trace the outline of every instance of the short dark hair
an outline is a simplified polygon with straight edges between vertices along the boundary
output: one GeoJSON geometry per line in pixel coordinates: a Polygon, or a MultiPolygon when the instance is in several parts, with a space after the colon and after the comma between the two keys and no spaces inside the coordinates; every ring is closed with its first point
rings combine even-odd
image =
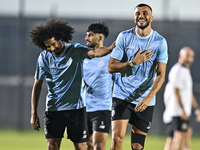
{"type": "Polygon", "coordinates": [[[31,43],[32,43],[36,46],[42,49],[43,50],[47,49],[44,43],[44,41],[45,41],[52,38],[53,36],[55,39],[56,40],[60,40],[64,41],[68,43],[72,38],[73,37],[72,34],[74,33],[74,29],[70,26],[69,25],[68,26],[69,22],[65,20],[62,20],[48,19],[45,25],[39,25],[37,26],[28,33],[30,33],[31,43]]]}
{"type": "Polygon", "coordinates": [[[94,23],[89,26],[87,30],[87,32],[91,32],[90,31],[94,33],[102,33],[106,39],[107,35],[108,37],[109,31],[109,30],[107,26],[104,22],[96,22],[98,23],[94,23]]]}
{"type": "Polygon", "coordinates": [[[146,6],[150,8],[150,9],[152,13],[152,8],[148,5],[144,3],[140,3],[142,4],[138,4],[135,8],[136,9],[138,7],[142,7],[146,6]]]}

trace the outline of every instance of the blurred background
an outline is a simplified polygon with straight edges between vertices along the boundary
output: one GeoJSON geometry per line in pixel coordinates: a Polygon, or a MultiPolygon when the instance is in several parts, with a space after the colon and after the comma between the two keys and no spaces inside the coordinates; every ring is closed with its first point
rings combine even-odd
{"type": "MultiPolygon", "coordinates": [[[[153,11],[154,20],[152,24],[153,29],[157,31],[166,38],[168,43],[169,57],[167,68],[166,81],[160,90],[157,95],[157,103],[155,108],[152,128],[149,132],[161,134],[165,134],[166,130],[162,117],[164,109],[163,96],[164,89],[168,79],[168,73],[171,67],[177,62],[179,50],[184,46],[190,46],[195,52],[195,60],[191,68],[191,71],[194,83],[194,93],[200,105],[200,79],[199,75],[200,71],[200,65],[198,57],[200,56],[199,48],[200,48],[200,8],[199,10],[200,0],[178,0],[174,1],[170,0],[145,0],[141,1],[137,0],[103,0],[99,1],[89,0],[0,0],[0,60],[1,64],[0,73],[0,128],[11,128],[19,130],[31,129],[30,123],[31,93],[36,65],[37,58],[41,50],[35,47],[30,43],[29,30],[40,24],[44,24],[48,18],[65,19],[70,21],[70,25],[75,29],[75,32],[71,43],[79,43],[85,45],[86,28],[92,23],[99,21],[105,22],[108,26],[110,30],[110,34],[105,41],[105,46],[109,46],[116,38],[120,31],[126,30],[135,26],[133,19],[133,11],[136,5],[140,3],[147,3],[152,7],[153,11]]],[[[45,98],[47,91],[46,85],[44,83],[38,108],[38,112],[42,127],[43,125],[43,115],[45,108],[45,98]]],[[[194,110],[191,119],[191,125],[196,135],[200,135],[199,123],[195,122],[194,110]]]]}

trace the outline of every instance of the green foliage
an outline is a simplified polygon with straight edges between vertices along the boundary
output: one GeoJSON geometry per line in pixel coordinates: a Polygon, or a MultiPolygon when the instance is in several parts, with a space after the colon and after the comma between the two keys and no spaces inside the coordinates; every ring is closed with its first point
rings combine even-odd
{"type": "MultiPolygon", "coordinates": [[[[46,140],[44,134],[42,130],[38,132],[38,131],[29,130],[23,131],[10,130],[6,129],[7,130],[0,129],[0,149],[3,150],[42,150],[47,149],[46,140]]],[[[150,133],[147,136],[145,144],[145,149],[152,150],[162,150],[164,146],[166,138],[166,136],[164,135],[159,135],[150,133]]],[[[61,150],[74,150],[72,142],[70,140],[66,139],[66,134],[62,141],[61,148],[61,150]]],[[[199,144],[200,136],[196,135],[192,137],[191,145],[191,149],[194,150],[199,150],[199,144]]],[[[126,150],[130,150],[130,134],[126,134],[123,144],[123,149],[126,150]]],[[[107,148],[105,149],[109,150],[111,142],[111,135],[109,135],[107,143],[107,148]]]]}

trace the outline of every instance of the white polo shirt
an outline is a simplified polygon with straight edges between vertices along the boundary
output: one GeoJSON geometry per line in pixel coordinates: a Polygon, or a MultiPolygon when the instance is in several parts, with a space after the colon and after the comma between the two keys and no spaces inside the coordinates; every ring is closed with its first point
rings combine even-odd
{"type": "Polygon", "coordinates": [[[182,115],[182,111],[178,102],[175,95],[174,90],[176,88],[180,89],[181,102],[182,102],[184,109],[187,115],[189,116],[191,115],[192,103],[192,95],[193,91],[192,86],[192,79],[190,71],[188,68],[184,67],[178,63],[176,63],[171,69],[169,73],[169,80],[166,86],[164,94],[164,100],[166,108],[166,109],[163,116],[163,121],[166,123],[170,121],[170,117],[171,118],[175,116],[180,116],[182,115]]]}

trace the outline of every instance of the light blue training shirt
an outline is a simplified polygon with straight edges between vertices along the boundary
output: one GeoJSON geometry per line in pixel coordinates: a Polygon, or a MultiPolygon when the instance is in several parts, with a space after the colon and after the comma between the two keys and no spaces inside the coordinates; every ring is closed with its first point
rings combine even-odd
{"type": "Polygon", "coordinates": [[[114,74],[113,75],[108,72],[108,66],[110,58],[110,54],[107,55],[102,57],[89,59],[85,59],[83,65],[83,75],[85,84],[84,91],[84,99],[86,103],[86,110],[87,112],[91,112],[105,110],[111,110],[112,100],[112,88],[113,84],[114,74]]]}
{"type": "MultiPolygon", "coordinates": [[[[110,56],[122,62],[126,62],[134,59],[135,56],[139,49],[139,48],[143,49],[141,53],[149,49],[150,49],[155,52],[152,58],[152,59],[148,61],[141,64],[139,64],[125,71],[118,73],[117,72],[114,88],[113,97],[115,97],[124,100],[133,104],[137,104],[140,100],[147,96],[151,89],[155,80],[157,75],[156,68],[157,62],[165,63],[166,64],[168,59],[167,44],[167,43],[164,37],[163,37],[155,31],[153,29],[151,32],[147,37],[142,37],[137,34],[134,26],[134,28],[124,31],[119,34],[116,42],[116,46],[113,50],[110,56]]],[[[154,106],[155,104],[155,96],[151,101],[149,105],[150,106],[154,106]]]]}
{"type": "Polygon", "coordinates": [[[44,51],[40,53],[37,64],[35,76],[35,79],[39,80],[43,80],[46,78],[47,85],[48,89],[48,93],[46,97],[46,111],[55,111],[72,110],[79,109],[85,107],[85,104],[81,96],[82,78],[83,64],[83,60],[88,57],[87,56],[88,48],[77,43],[73,45],[68,43],[65,43],[66,48],[62,54],[58,56],[48,51],[44,51]]]}

